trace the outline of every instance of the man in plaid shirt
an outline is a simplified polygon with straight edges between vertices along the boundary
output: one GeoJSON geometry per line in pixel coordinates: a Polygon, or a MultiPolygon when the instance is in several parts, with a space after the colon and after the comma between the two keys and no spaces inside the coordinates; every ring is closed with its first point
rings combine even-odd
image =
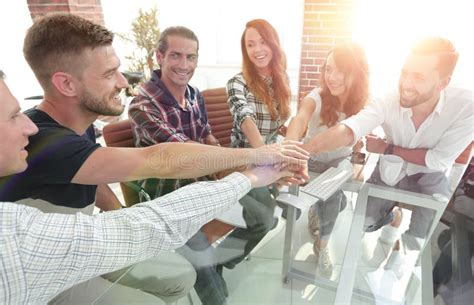
{"type": "MultiPolygon", "coordinates": [[[[185,27],[177,26],[167,28],[161,33],[158,48],[156,54],[160,69],[153,72],[151,79],[139,88],[139,94],[131,103],[129,109],[129,115],[137,148],[164,142],[194,142],[213,145],[219,145],[218,140],[212,135],[202,95],[197,88],[188,84],[197,65],[199,43],[195,33],[185,27]]],[[[197,279],[194,287],[203,304],[214,305],[226,304],[225,296],[227,294],[224,281],[215,269],[215,256],[213,248],[202,231],[198,231],[179,252],[193,264],[197,273],[197,279]]],[[[146,179],[137,182],[152,198],[157,198],[198,180],[207,180],[206,176],[195,179],[146,179]]]]}

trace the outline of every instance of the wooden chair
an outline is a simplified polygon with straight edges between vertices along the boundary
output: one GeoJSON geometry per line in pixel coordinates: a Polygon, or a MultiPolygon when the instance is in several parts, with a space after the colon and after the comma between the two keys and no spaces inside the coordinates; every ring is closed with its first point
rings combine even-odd
{"type": "MultiPolygon", "coordinates": [[[[227,104],[227,97],[225,88],[204,90],[202,93],[204,97],[208,113],[209,121],[214,134],[222,146],[230,146],[230,133],[232,126],[232,117],[227,104]]],[[[110,123],[103,128],[103,134],[106,145],[110,147],[134,147],[134,139],[129,120],[124,120],[118,122],[110,123]]],[[[203,230],[211,244],[232,230],[234,226],[215,219],[203,226],[203,230]]],[[[120,183],[125,203],[129,207],[139,202],[139,192],[146,198],[147,194],[138,186],[132,183],[120,183]]]]}
{"type": "Polygon", "coordinates": [[[227,101],[227,95],[226,91],[224,87],[221,88],[209,89],[202,91],[203,96],[208,116],[209,123],[211,127],[213,135],[217,138],[222,146],[229,147],[231,142],[230,136],[233,123],[233,119],[231,114],[229,108],[227,101]]]}
{"type": "MultiPolygon", "coordinates": [[[[129,120],[124,120],[116,122],[110,123],[103,128],[103,135],[106,145],[110,147],[135,147],[133,135],[131,127],[129,120]]],[[[120,185],[124,199],[125,205],[129,207],[139,202],[139,196],[140,188],[132,183],[120,183],[120,185]]]]}

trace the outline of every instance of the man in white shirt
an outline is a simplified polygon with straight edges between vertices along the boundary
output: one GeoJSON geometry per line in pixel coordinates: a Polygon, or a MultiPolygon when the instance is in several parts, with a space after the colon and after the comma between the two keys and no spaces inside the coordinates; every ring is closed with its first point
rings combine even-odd
{"type": "MultiPolygon", "coordinates": [[[[181,246],[203,225],[234,204],[249,191],[251,187],[262,187],[284,177],[293,176],[288,170],[281,170],[281,165],[252,168],[241,173],[234,173],[219,181],[197,183],[185,187],[164,197],[126,209],[90,216],[82,213],[68,214],[43,213],[38,209],[14,203],[0,202],[0,265],[2,269],[0,273],[0,304],[44,304],[56,294],[72,286],[97,276],[152,257],[165,250],[175,249],[181,246]],[[182,208],[183,204],[187,204],[187,209],[182,208]]],[[[28,154],[25,148],[28,144],[28,138],[39,130],[26,115],[20,112],[19,104],[11,94],[3,79],[5,74],[0,70],[0,172],[1,177],[24,171],[27,167],[26,158],[28,154]]],[[[153,297],[136,299],[138,291],[129,289],[119,297],[123,304],[141,303],[155,303],[159,300],[153,297]]]]}
{"type": "MultiPolygon", "coordinates": [[[[414,44],[403,66],[399,80],[399,91],[381,100],[375,100],[358,113],[315,137],[304,146],[311,153],[327,151],[352,144],[378,126],[382,126],[387,139],[367,135],[367,150],[374,153],[400,156],[404,162],[400,181],[396,184],[396,188],[432,195],[436,193],[450,195],[445,173],[452,165],[457,156],[473,141],[473,124],[474,118],[473,93],[467,90],[448,87],[454,69],[459,55],[449,40],[437,37],[430,37],[419,41],[414,44]]],[[[395,228],[400,224],[401,211],[397,210],[392,212],[396,202],[387,201],[380,199],[370,198],[367,208],[366,231],[374,231],[391,222],[392,228],[388,227],[387,237],[393,242],[398,239],[395,228]]],[[[429,209],[420,210],[415,208],[413,212],[410,227],[404,236],[423,237],[428,233],[430,214],[429,209]]],[[[383,184],[377,167],[368,182],[383,184]]],[[[419,247],[414,237],[407,246],[415,249],[419,247]]]]}

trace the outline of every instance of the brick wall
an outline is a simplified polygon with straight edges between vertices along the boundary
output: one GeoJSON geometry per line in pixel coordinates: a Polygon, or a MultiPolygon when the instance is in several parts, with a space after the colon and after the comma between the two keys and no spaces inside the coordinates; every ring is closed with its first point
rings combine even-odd
{"type": "Polygon", "coordinates": [[[104,21],[102,9],[101,2],[100,0],[27,0],[28,5],[32,19],[39,17],[51,12],[68,12],[82,17],[92,21],[99,24],[104,25],[104,21]]]}
{"type": "Polygon", "coordinates": [[[298,102],[309,91],[318,85],[318,81],[321,67],[325,59],[328,50],[338,43],[351,40],[352,36],[353,4],[354,0],[305,0],[304,9],[304,18],[301,57],[298,96],[298,102]]]}

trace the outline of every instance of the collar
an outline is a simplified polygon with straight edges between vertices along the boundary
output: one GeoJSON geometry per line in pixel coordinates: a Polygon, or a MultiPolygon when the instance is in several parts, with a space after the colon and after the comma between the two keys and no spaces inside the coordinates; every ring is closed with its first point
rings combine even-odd
{"type": "MultiPolygon", "coordinates": [[[[174,97],[169,91],[161,79],[161,69],[153,70],[150,80],[141,86],[141,93],[149,98],[154,100],[158,100],[160,103],[177,107],[180,107],[178,103],[174,97]]],[[[196,102],[196,98],[197,92],[193,87],[188,84],[186,88],[185,94],[185,98],[191,106],[196,102]]]]}
{"type": "Polygon", "coordinates": [[[433,112],[439,114],[441,113],[443,108],[444,108],[446,96],[445,98],[445,90],[443,90],[440,92],[440,96],[437,104],[433,112]]]}

